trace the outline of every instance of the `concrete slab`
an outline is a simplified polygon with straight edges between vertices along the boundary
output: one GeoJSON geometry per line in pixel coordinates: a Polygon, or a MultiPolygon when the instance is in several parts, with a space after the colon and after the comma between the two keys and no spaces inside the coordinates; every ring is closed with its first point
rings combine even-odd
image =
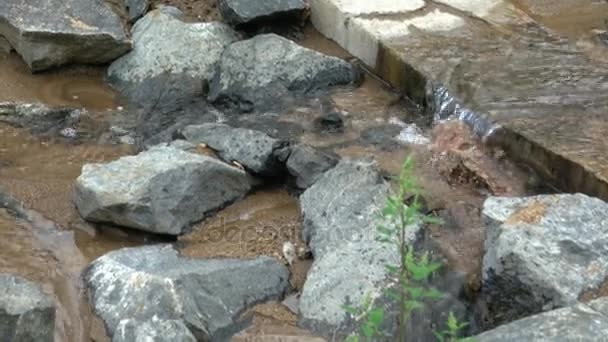
{"type": "Polygon", "coordinates": [[[329,28],[331,13],[320,19],[315,3],[327,5],[339,0],[313,0],[313,22],[322,33],[335,40],[347,50],[364,62],[380,76],[440,117],[456,116],[468,122],[481,135],[494,134],[494,141],[502,144],[513,157],[531,165],[549,181],[565,191],[584,192],[608,200],[608,184],[606,152],[608,125],[598,123],[608,120],[608,66],[592,62],[583,51],[535,21],[522,10],[520,0],[515,0],[517,7],[512,2],[497,0],[432,0],[425,6],[385,15],[343,13],[336,7],[343,24],[329,28]],[[565,125],[556,136],[556,122],[565,125]]]}

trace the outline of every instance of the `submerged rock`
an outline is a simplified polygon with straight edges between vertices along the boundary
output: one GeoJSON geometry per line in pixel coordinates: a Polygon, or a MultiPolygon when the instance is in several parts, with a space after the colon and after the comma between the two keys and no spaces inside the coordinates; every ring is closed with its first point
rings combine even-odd
{"type": "Polygon", "coordinates": [[[47,297],[35,283],[19,277],[7,274],[0,274],[0,341],[22,341],[51,342],[54,340],[55,317],[55,308],[51,299],[47,297]]]}
{"type": "MultiPolygon", "coordinates": [[[[376,240],[378,217],[379,212],[384,205],[389,191],[389,186],[380,175],[376,163],[369,159],[357,160],[343,159],[337,166],[327,172],[301,196],[301,204],[304,221],[304,238],[309,244],[315,259],[304,286],[300,302],[299,320],[301,325],[325,336],[331,336],[335,333],[342,334],[350,330],[348,316],[342,307],[347,304],[352,305],[359,305],[367,295],[380,296],[386,285],[387,270],[385,264],[397,264],[398,254],[392,245],[385,244],[376,240]]],[[[410,241],[414,240],[419,227],[413,227],[408,232],[410,241]]]]}
{"type": "Polygon", "coordinates": [[[572,306],[551,311],[524,318],[483,333],[472,338],[476,342],[492,342],[496,341],[507,342],[513,342],[528,341],[532,342],[551,341],[601,341],[603,336],[608,336],[608,298],[602,298],[585,304],[580,303],[572,306]]]}
{"type": "Polygon", "coordinates": [[[71,63],[88,64],[100,64],[107,63],[121,56],[131,48],[131,43],[127,36],[122,20],[111,8],[106,2],[93,0],[41,0],[31,3],[21,0],[2,0],[0,4],[0,35],[5,37],[33,71],[39,71],[71,63]]]}
{"type": "Polygon", "coordinates": [[[28,129],[34,134],[41,135],[61,135],[67,129],[76,127],[80,118],[83,113],[82,111],[74,108],[55,108],[37,103],[0,102],[0,122],[28,129]]]}
{"type": "Polygon", "coordinates": [[[170,245],[147,246],[149,247],[128,248],[106,254],[92,263],[83,275],[89,289],[94,310],[103,320],[110,335],[116,337],[117,332],[130,330],[134,323],[125,321],[149,322],[137,327],[136,334],[153,335],[166,328],[176,334],[187,335],[182,328],[184,324],[199,341],[228,341],[231,335],[241,330],[247,322],[241,319],[241,313],[254,305],[268,300],[281,299],[288,287],[289,273],[285,267],[273,258],[261,257],[251,260],[219,259],[194,259],[184,258],[170,245]],[[171,321],[181,321],[182,325],[171,321]]]}
{"type": "Polygon", "coordinates": [[[201,23],[187,23],[180,20],[181,12],[174,7],[163,7],[149,13],[135,24],[132,30],[134,45],[133,51],[117,60],[109,67],[107,75],[111,85],[133,103],[153,110],[174,109],[194,97],[203,95],[205,86],[211,77],[225,47],[239,39],[239,35],[228,26],[219,22],[201,23]]]}
{"type": "Polygon", "coordinates": [[[335,166],[339,162],[339,157],[336,155],[325,153],[310,146],[301,144],[290,148],[290,154],[286,164],[288,171],[295,179],[296,186],[301,189],[306,189],[313,185],[324,173],[335,166]]]}
{"type": "Polygon", "coordinates": [[[483,261],[483,289],[487,296],[488,304],[496,322],[506,322],[539,312],[574,304],[586,292],[598,289],[605,281],[608,274],[608,204],[598,199],[579,194],[573,195],[548,195],[525,198],[508,198],[490,197],[485,202],[483,212],[488,234],[485,244],[486,252],[483,261]]]}
{"type": "Polygon", "coordinates": [[[280,172],[280,166],[275,157],[273,152],[281,146],[281,142],[261,132],[244,128],[235,128],[225,124],[210,123],[206,124],[189,126],[182,130],[181,134],[187,141],[198,144],[204,143],[213,150],[225,161],[229,163],[235,161],[242,165],[245,169],[256,174],[267,176],[276,175],[280,172]]]}
{"type": "Polygon", "coordinates": [[[192,223],[199,221],[209,214],[244,196],[251,188],[251,179],[245,172],[213,158],[183,151],[179,149],[165,146],[158,146],[134,156],[123,157],[107,164],[86,164],[76,182],[74,194],[74,202],[82,217],[89,221],[113,223],[122,226],[155,233],[179,235],[192,223]]]}
{"type": "Polygon", "coordinates": [[[296,18],[304,14],[308,6],[301,0],[269,0],[256,2],[252,2],[247,0],[219,0],[218,3],[223,19],[228,23],[235,26],[253,23],[258,23],[266,21],[279,20],[287,18],[296,18]]]}
{"type": "Polygon", "coordinates": [[[251,111],[256,108],[269,108],[277,105],[282,97],[289,94],[300,94],[337,85],[349,84],[355,82],[359,75],[355,68],[350,64],[338,58],[327,56],[312,50],[302,47],[291,41],[274,34],[263,34],[251,39],[234,43],[227,48],[222,55],[218,71],[210,84],[209,101],[226,106],[236,106],[242,111],[251,111]]]}

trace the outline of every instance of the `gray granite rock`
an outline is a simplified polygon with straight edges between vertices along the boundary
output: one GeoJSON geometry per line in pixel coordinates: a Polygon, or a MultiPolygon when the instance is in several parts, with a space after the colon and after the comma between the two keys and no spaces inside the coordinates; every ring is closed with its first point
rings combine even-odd
{"type": "Polygon", "coordinates": [[[52,342],[54,339],[55,317],[55,308],[52,300],[45,295],[37,284],[19,277],[7,274],[0,274],[0,341],[23,342],[35,341],[38,342],[52,342]]]}
{"type": "Polygon", "coordinates": [[[537,342],[547,341],[558,342],[565,342],[576,341],[580,342],[603,341],[608,334],[608,317],[606,311],[600,311],[595,308],[605,308],[608,304],[608,299],[602,298],[586,304],[578,304],[524,318],[483,333],[472,338],[472,340],[480,342],[518,342],[522,341],[537,342]]]}
{"type": "Polygon", "coordinates": [[[134,50],[112,63],[107,72],[107,79],[112,86],[133,103],[153,110],[174,109],[188,102],[194,97],[203,95],[205,85],[211,77],[225,47],[239,39],[239,35],[228,26],[219,22],[199,23],[187,23],[180,20],[181,12],[174,7],[163,7],[150,12],[136,23],[132,30],[134,50]]]}
{"type": "Polygon", "coordinates": [[[229,163],[235,161],[241,164],[247,170],[256,174],[266,176],[275,175],[280,172],[280,167],[273,153],[282,143],[278,140],[270,137],[264,133],[257,131],[244,128],[234,128],[225,124],[210,123],[206,124],[189,126],[181,130],[181,134],[187,141],[198,144],[204,143],[212,149],[225,161],[229,163]]]}
{"type": "Polygon", "coordinates": [[[219,0],[218,3],[223,19],[228,23],[236,26],[245,24],[265,22],[272,23],[272,20],[296,19],[304,13],[308,7],[304,1],[300,0],[269,0],[256,2],[252,2],[247,0],[219,0]]]}
{"type": "Polygon", "coordinates": [[[251,188],[251,179],[245,172],[213,158],[197,154],[185,152],[179,149],[166,146],[157,146],[135,156],[127,156],[106,164],[88,164],[83,167],[82,173],[77,179],[74,194],[74,201],[82,217],[90,221],[111,223],[126,227],[157,233],[179,235],[191,224],[202,219],[208,214],[244,196],[251,188]]]}
{"type": "Polygon", "coordinates": [[[487,230],[483,263],[483,287],[489,306],[495,317],[496,322],[506,322],[532,314],[574,304],[584,292],[596,289],[603,283],[608,275],[608,204],[598,199],[579,194],[572,195],[548,195],[525,198],[507,198],[491,197],[486,200],[483,210],[483,215],[487,230]]]}
{"type": "Polygon", "coordinates": [[[94,0],[39,0],[34,3],[21,0],[2,0],[0,4],[0,35],[5,37],[33,71],[39,71],[71,63],[90,64],[98,64],[107,63],[126,53],[131,47],[131,43],[128,37],[121,19],[106,2],[94,0]]]}
{"type": "MultiPolygon", "coordinates": [[[[387,285],[386,281],[387,275],[386,264],[396,264],[398,260],[398,253],[392,245],[385,244],[376,240],[379,210],[384,206],[389,190],[389,186],[380,175],[376,163],[370,159],[355,160],[343,159],[337,166],[329,170],[313,185],[301,195],[301,205],[304,222],[304,239],[308,242],[314,256],[315,260],[306,280],[300,300],[300,310],[299,321],[301,325],[325,336],[330,336],[340,330],[347,329],[348,317],[343,308],[345,304],[360,304],[366,295],[379,296],[387,285]]],[[[408,239],[413,242],[419,227],[413,227],[408,232],[408,239]]]]}
{"type": "Polygon", "coordinates": [[[291,41],[274,34],[263,34],[247,40],[234,43],[227,48],[222,55],[218,70],[210,85],[209,100],[214,103],[231,107],[236,107],[242,111],[251,111],[256,108],[269,108],[277,105],[284,96],[291,94],[300,94],[333,86],[354,83],[358,78],[358,73],[352,65],[338,58],[327,56],[315,51],[302,47],[291,41]]]}
{"type": "MultiPolygon", "coordinates": [[[[268,300],[281,299],[288,287],[289,271],[277,260],[267,257],[261,257],[251,260],[221,259],[192,259],[183,257],[170,245],[151,246],[124,249],[109,253],[96,260],[85,270],[84,275],[95,311],[104,322],[110,336],[115,336],[118,331],[128,330],[133,323],[122,323],[125,319],[148,323],[152,331],[164,330],[163,326],[174,325],[171,321],[181,321],[199,341],[228,341],[233,334],[242,329],[247,322],[240,317],[243,311],[257,304],[268,300]],[[162,325],[154,322],[155,316],[157,320],[166,321],[162,325]]],[[[137,327],[141,334],[156,334],[144,326],[137,327]]],[[[185,333],[182,328],[176,326],[169,329],[176,333],[185,333]]]]}
{"type": "Polygon", "coordinates": [[[121,320],[111,341],[113,342],[145,342],[149,341],[160,342],[196,342],[197,340],[182,320],[164,320],[153,317],[148,321],[138,321],[131,319],[121,320]]]}
{"type": "Polygon", "coordinates": [[[339,160],[338,156],[320,151],[310,146],[300,144],[292,147],[286,165],[289,172],[295,179],[296,186],[301,189],[306,189],[313,185],[324,173],[335,166],[339,160]]]}
{"type": "Polygon", "coordinates": [[[150,0],[125,0],[125,5],[130,21],[134,22],[146,14],[146,12],[150,7],[150,0]]]}

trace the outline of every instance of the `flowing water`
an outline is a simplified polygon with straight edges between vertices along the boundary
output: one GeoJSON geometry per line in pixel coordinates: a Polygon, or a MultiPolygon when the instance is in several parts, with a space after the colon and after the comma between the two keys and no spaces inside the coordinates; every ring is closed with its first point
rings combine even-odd
{"type": "MultiPolygon", "coordinates": [[[[93,140],[75,144],[64,140],[32,136],[27,130],[0,124],[0,190],[11,195],[25,206],[25,217],[18,219],[5,210],[0,210],[0,272],[16,273],[42,284],[45,291],[55,297],[58,307],[56,341],[101,341],[107,339],[103,328],[91,313],[80,276],[81,271],[91,261],[107,252],[125,247],[168,241],[168,239],[109,226],[91,225],[80,218],[71,201],[72,187],[84,163],[110,161],[135,152],[129,145],[101,145],[93,140]]],[[[305,131],[301,141],[334,151],[343,156],[353,157],[374,155],[388,175],[397,173],[405,156],[412,154],[417,157],[419,175],[431,208],[449,221],[446,230],[432,230],[451,263],[450,267],[474,275],[478,274],[484,233],[479,217],[479,208],[487,193],[498,193],[496,183],[509,190],[504,193],[517,194],[527,191],[520,183],[524,175],[502,178],[505,169],[480,146],[468,139],[473,136],[467,131],[454,130],[453,139],[433,147],[428,144],[432,136],[428,119],[409,102],[386,86],[383,82],[368,74],[360,87],[331,90],[322,99],[292,108],[279,119],[304,124],[305,131]],[[310,127],[313,120],[328,107],[344,115],[347,123],[344,132],[339,134],[321,134],[310,127]],[[413,123],[417,125],[412,134],[423,141],[423,145],[404,145],[395,140],[386,145],[386,137],[408,136],[413,123]],[[454,151],[455,166],[436,156],[434,148],[439,148],[444,156],[454,151]],[[471,182],[465,171],[476,170],[487,176],[477,182],[471,182]],[[456,182],[451,172],[457,172],[460,178],[456,182]]],[[[281,187],[262,190],[227,208],[214,217],[196,226],[193,233],[179,238],[178,244],[186,255],[193,257],[251,257],[262,254],[274,256],[283,261],[282,244],[289,241],[299,248],[305,248],[299,234],[301,222],[297,201],[281,187]],[[214,232],[221,238],[213,240],[214,232]]],[[[81,107],[100,114],[95,117],[103,122],[103,113],[119,106],[118,98],[103,81],[104,68],[74,68],[32,75],[15,54],[0,57],[0,101],[42,102],[49,105],[81,107]]],[[[306,29],[300,40],[301,44],[325,53],[345,58],[351,58],[346,52],[311,29],[306,29]]],[[[261,308],[258,318],[267,316],[264,312],[279,312],[271,325],[284,324],[290,327],[266,329],[258,326],[254,331],[271,331],[276,333],[303,334],[293,327],[295,320],[293,314],[284,314],[277,307],[261,308]]],[[[309,260],[292,265],[293,283],[296,289],[301,287],[310,264],[309,260]]],[[[444,131],[441,136],[452,136],[444,131]]]]}

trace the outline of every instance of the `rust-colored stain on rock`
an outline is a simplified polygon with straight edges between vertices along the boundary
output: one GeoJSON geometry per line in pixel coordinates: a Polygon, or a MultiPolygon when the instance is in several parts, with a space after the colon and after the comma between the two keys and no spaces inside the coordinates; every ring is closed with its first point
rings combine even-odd
{"type": "Polygon", "coordinates": [[[523,208],[518,210],[511,215],[509,217],[505,222],[505,224],[520,224],[524,223],[529,224],[535,224],[540,222],[545,215],[547,210],[546,204],[536,201],[523,208]]]}

